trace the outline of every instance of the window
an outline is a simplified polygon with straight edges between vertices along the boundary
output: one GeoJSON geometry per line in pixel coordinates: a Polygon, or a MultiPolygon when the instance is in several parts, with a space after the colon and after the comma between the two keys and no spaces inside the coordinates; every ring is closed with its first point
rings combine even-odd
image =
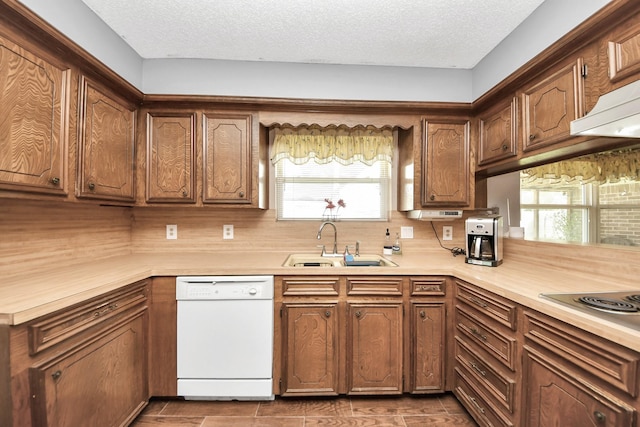
{"type": "Polygon", "coordinates": [[[271,156],[275,174],[275,197],[278,220],[310,219],[339,220],[388,220],[391,196],[391,168],[394,145],[393,129],[389,128],[378,129],[371,126],[360,126],[353,128],[342,126],[321,127],[315,125],[294,128],[289,126],[275,128],[271,156]]]}
{"type": "Polygon", "coordinates": [[[317,164],[314,160],[298,166],[287,159],[282,159],[275,164],[277,219],[322,219],[339,220],[354,219],[363,220],[387,220],[390,207],[390,163],[385,161],[377,161],[370,166],[358,161],[345,166],[335,161],[324,164],[317,164]],[[335,206],[331,209],[327,208],[329,200],[335,206]],[[337,203],[341,199],[346,206],[342,207],[337,203]]]}

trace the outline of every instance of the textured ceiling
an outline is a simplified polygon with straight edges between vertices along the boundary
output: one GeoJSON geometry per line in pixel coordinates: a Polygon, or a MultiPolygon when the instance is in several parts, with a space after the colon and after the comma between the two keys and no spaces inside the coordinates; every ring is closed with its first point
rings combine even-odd
{"type": "Polygon", "coordinates": [[[543,0],[82,0],[143,58],[193,58],[234,60],[450,68],[471,69],[539,6],[543,0]]]}

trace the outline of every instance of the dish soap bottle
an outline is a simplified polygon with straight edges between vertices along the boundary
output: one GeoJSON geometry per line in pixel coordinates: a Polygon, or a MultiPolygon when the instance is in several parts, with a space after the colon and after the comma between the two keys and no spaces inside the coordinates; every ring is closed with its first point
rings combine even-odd
{"type": "Polygon", "coordinates": [[[383,249],[383,254],[386,255],[392,255],[393,251],[392,245],[390,237],[389,229],[387,227],[386,231],[384,244],[383,249]]]}
{"type": "Polygon", "coordinates": [[[399,238],[399,233],[396,233],[396,237],[394,245],[392,247],[392,254],[394,255],[398,255],[402,254],[402,250],[401,245],[399,238]]]}

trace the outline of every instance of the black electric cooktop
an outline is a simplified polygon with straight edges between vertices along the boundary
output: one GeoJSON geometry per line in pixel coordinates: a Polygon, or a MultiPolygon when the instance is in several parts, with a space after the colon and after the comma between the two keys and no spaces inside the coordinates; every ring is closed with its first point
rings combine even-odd
{"type": "Polygon", "coordinates": [[[540,294],[540,297],[545,298],[599,318],[605,320],[633,329],[640,330],[640,290],[636,291],[597,292],[585,293],[546,293],[540,294]]]}

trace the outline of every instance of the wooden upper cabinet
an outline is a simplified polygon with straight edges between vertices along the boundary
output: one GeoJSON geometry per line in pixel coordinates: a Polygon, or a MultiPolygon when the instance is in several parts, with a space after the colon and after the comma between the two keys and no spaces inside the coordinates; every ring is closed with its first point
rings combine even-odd
{"type": "Polygon", "coordinates": [[[608,71],[608,75],[611,82],[617,82],[640,73],[640,24],[625,26],[620,26],[624,31],[617,30],[609,39],[607,43],[608,71]]]}
{"type": "Polygon", "coordinates": [[[583,59],[580,58],[558,69],[554,70],[532,85],[522,91],[523,123],[523,151],[529,151],[548,146],[569,139],[570,122],[584,115],[584,104],[583,59]]]}
{"type": "Polygon", "coordinates": [[[252,136],[253,117],[249,114],[223,114],[205,113],[203,117],[204,169],[203,203],[237,204],[250,204],[252,200],[252,136]]]}
{"type": "Polygon", "coordinates": [[[67,189],[68,106],[70,75],[69,70],[52,64],[13,43],[6,39],[0,37],[0,151],[0,189],[18,190],[22,191],[66,195],[67,189]]]}
{"type": "Polygon", "coordinates": [[[135,113],[135,107],[83,76],[80,83],[79,150],[77,197],[134,202],[134,181],[135,113]]]}
{"type": "Polygon", "coordinates": [[[478,164],[481,165],[511,157],[517,156],[517,97],[513,97],[509,102],[501,106],[496,110],[492,110],[479,116],[479,133],[478,164]]]}
{"type": "Polygon", "coordinates": [[[174,202],[195,203],[195,113],[154,113],[147,113],[146,198],[147,202],[174,202]]]}
{"type": "Polygon", "coordinates": [[[423,121],[422,180],[421,205],[426,206],[469,206],[470,171],[469,158],[469,121],[465,119],[450,119],[452,120],[423,121]]]}

